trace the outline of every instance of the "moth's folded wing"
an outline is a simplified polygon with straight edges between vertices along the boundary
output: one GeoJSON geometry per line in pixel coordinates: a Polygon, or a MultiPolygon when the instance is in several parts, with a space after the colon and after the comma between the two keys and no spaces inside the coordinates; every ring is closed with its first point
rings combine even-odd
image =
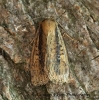
{"type": "Polygon", "coordinates": [[[48,70],[48,74],[50,81],[54,82],[55,83],[61,83],[68,82],[69,70],[68,64],[68,60],[66,48],[64,42],[64,41],[60,32],[57,26],[56,25],[56,29],[55,33],[53,32],[52,34],[48,34],[47,41],[47,46],[48,44],[47,50],[47,54],[46,67],[48,70]]]}
{"type": "Polygon", "coordinates": [[[47,83],[49,79],[48,78],[47,74],[42,70],[43,68],[42,67],[44,66],[41,66],[40,59],[40,55],[39,51],[40,53],[39,48],[39,35],[35,42],[35,47],[33,47],[33,51],[31,57],[31,80],[33,85],[36,86],[43,85],[47,83]]]}

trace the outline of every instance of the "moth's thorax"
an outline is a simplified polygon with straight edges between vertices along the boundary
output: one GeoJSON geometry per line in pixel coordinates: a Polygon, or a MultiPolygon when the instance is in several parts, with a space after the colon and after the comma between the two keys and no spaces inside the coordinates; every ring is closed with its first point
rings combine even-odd
{"type": "Polygon", "coordinates": [[[41,24],[42,29],[45,35],[46,34],[47,35],[51,33],[55,33],[56,23],[55,21],[48,19],[46,20],[44,20],[41,24]]]}

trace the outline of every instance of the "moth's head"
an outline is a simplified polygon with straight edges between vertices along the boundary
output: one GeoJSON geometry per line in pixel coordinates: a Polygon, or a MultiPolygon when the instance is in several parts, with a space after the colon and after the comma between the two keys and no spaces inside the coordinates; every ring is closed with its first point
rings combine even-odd
{"type": "Polygon", "coordinates": [[[44,34],[48,35],[48,33],[51,33],[55,32],[56,25],[56,21],[52,19],[44,19],[41,23],[42,30],[44,33],[44,34]]]}

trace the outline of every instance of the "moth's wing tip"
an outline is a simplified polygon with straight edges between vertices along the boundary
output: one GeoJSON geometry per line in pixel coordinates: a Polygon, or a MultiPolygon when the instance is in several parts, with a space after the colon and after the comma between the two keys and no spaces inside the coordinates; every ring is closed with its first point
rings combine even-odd
{"type": "Polygon", "coordinates": [[[34,86],[38,86],[47,84],[49,80],[48,76],[45,74],[41,75],[36,75],[35,78],[32,78],[31,81],[34,86]]]}

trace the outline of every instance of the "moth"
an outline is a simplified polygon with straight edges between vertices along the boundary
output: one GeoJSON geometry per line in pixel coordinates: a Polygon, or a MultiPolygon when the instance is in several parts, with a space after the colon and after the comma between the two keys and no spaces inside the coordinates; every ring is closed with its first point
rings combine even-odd
{"type": "Polygon", "coordinates": [[[64,41],[61,33],[58,27],[58,23],[55,20],[51,19],[45,19],[42,21],[41,22],[35,35],[35,39],[33,45],[33,46],[30,63],[31,69],[31,80],[33,85],[37,86],[45,84],[49,81],[50,81],[56,84],[61,84],[65,82],[67,83],[68,82],[69,72],[69,68],[68,57],[64,41]]]}

